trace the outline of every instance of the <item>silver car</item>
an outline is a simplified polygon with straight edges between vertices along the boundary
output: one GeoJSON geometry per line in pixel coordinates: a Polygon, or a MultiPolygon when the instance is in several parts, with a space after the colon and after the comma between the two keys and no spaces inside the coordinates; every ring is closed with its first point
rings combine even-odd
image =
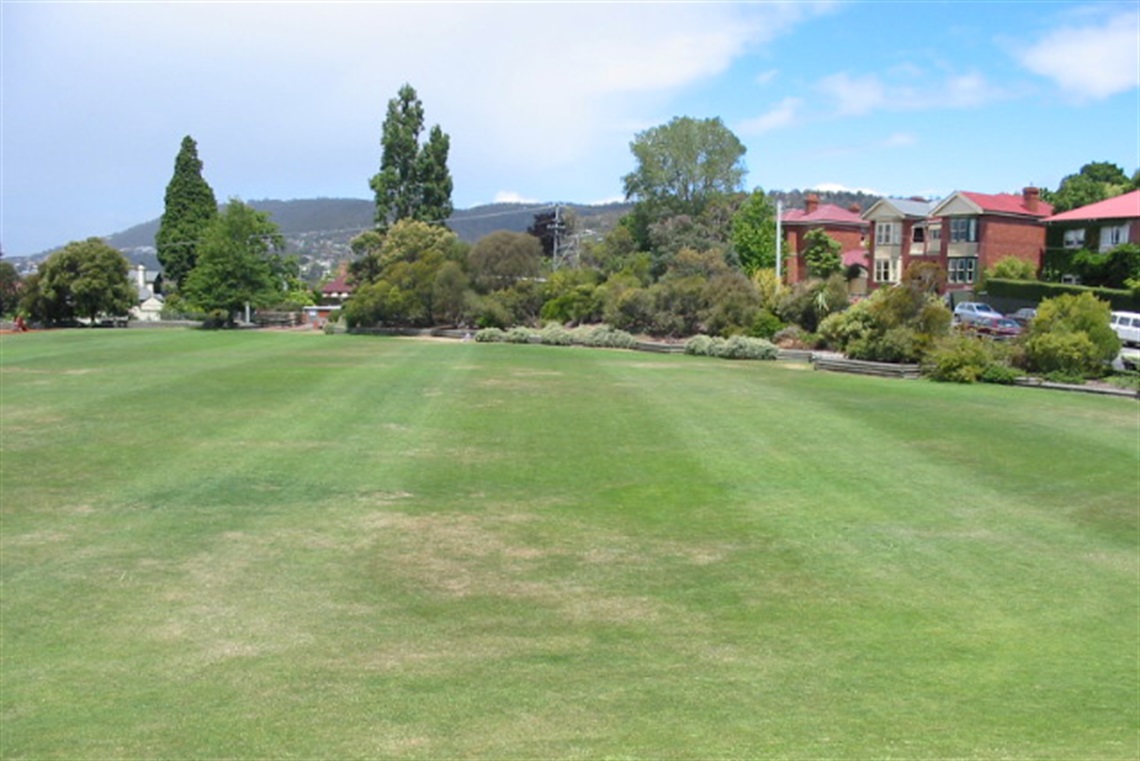
{"type": "Polygon", "coordinates": [[[987,322],[994,319],[999,319],[1004,316],[988,304],[977,302],[963,302],[954,307],[953,313],[955,322],[973,324],[971,323],[987,322]]]}

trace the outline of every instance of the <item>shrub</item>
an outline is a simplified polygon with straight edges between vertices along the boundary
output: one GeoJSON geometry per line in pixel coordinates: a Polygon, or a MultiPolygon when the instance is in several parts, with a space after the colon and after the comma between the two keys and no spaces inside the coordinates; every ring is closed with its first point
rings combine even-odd
{"type": "Polygon", "coordinates": [[[589,328],[578,336],[578,340],[584,345],[593,347],[610,348],[631,348],[636,345],[636,339],[630,334],[624,331],[616,329],[607,325],[600,325],[589,328]]]}
{"type": "Polygon", "coordinates": [[[994,278],[1025,281],[1031,281],[1036,280],[1037,269],[1034,263],[1015,256],[1007,256],[998,260],[993,267],[986,270],[985,275],[986,279],[994,278]]]}
{"type": "Polygon", "coordinates": [[[715,356],[727,359],[738,359],[769,360],[777,358],[778,350],[776,346],[767,340],[736,335],[713,344],[710,348],[715,356]]]}
{"type": "Polygon", "coordinates": [[[999,343],[969,336],[953,336],[940,339],[925,355],[922,362],[922,372],[928,377],[936,381],[966,383],[983,382],[1011,384],[1020,373],[1008,364],[1009,348],[999,343]]]}
{"type": "Polygon", "coordinates": [[[525,327],[517,326],[510,329],[505,335],[505,341],[509,343],[522,344],[529,343],[532,335],[532,331],[525,327]]]}
{"type": "Polygon", "coordinates": [[[771,339],[778,347],[789,349],[809,349],[814,347],[816,338],[815,335],[795,325],[791,325],[776,332],[771,339]]]}
{"type": "Polygon", "coordinates": [[[756,314],[748,331],[750,336],[760,338],[771,339],[784,327],[784,323],[777,316],[767,309],[760,309],[756,314]]]}
{"type": "Polygon", "coordinates": [[[504,342],[507,334],[502,330],[496,327],[491,327],[478,330],[475,335],[476,342],[504,342]]]}
{"type": "Polygon", "coordinates": [[[684,348],[685,354],[697,356],[710,356],[710,352],[711,348],[714,343],[714,339],[707,335],[703,334],[698,334],[687,341],[684,348]]]}
{"type": "Polygon", "coordinates": [[[1079,295],[1065,295],[1043,301],[1038,308],[1037,317],[1030,323],[1025,340],[1026,359],[1031,370],[1045,374],[1058,373],[1086,377],[1100,377],[1108,371],[1110,362],[1120,353],[1120,341],[1109,325],[1110,313],[1109,305],[1086,292],[1079,295]]]}
{"type": "Polygon", "coordinates": [[[544,328],[540,335],[541,343],[546,345],[565,346],[570,346],[573,342],[573,335],[567,330],[557,323],[552,323],[544,328]]]}

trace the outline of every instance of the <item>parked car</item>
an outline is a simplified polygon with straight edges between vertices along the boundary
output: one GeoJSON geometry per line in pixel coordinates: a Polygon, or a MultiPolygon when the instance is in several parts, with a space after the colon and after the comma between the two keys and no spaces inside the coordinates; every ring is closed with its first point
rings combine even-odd
{"type": "Polygon", "coordinates": [[[1036,316],[1037,310],[1034,308],[1021,308],[1006,316],[1024,327],[1036,316]]]}
{"type": "Polygon", "coordinates": [[[964,302],[959,304],[954,308],[953,313],[955,321],[962,323],[976,323],[985,320],[1003,318],[1002,314],[989,305],[981,302],[964,302]]]}
{"type": "Polygon", "coordinates": [[[1110,325],[1123,344],[1128,345],[1140,345],[1140,313],[1117,311],[1111,313],[1110,325]]]}
{"type": "Polygon", "coordinates": [[[1022,325],[1010,318],[1004,317],[997,318],[983,318],[969,326],[979,334],[996,339],[1011,339],[1021,335],[1024,329],[1022,325]]]}

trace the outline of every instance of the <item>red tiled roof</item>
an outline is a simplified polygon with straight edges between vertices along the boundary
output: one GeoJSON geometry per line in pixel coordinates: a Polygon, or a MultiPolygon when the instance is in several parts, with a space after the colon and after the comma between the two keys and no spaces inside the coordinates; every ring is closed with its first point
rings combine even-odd
{"type": "Polygon", "coordinates": [[[859,214],[832,204],[820,204],[810,215],[803,209],[791,209],[784,212],[782,219],[783,224],[800,224],[823,223],[827,222],[853,225],[864,227],[870,226],[859,214]]]}
{"type": "Polygon", "coordinates": [[[1140,189],[1135,191],[1054,215],[1047,218],[1045,222],[1083,221],[1086,220],[1140,218],[1140,189]]]}
{"type": "Polygon", "coordinates": [[[1042,200],[1038,200],[1036,212],[1026,208],[1024,195],[1018,194],[985,194],[973,192],[960,191],[960,194],[981,207],[984,212],[988,212],[1025,215],[1039,217],[1049,216],[1052,212],[1052,205],[1042,200]]]}
{"type": "Polygon", "coordinates": [[[842,253],[842,265],[847,266],[855,264],[866,266],[867,262],[867,257],[868,251],[862,248],[848,249],[842,253]]]}
{"type": "Polygon", "coordinates": [[[328,295],[342,293],[351,293],[353,290],[353,286],[347,283],[347,274],[341,274],[334,280],[322,287],[322,295],[328,295]]]}

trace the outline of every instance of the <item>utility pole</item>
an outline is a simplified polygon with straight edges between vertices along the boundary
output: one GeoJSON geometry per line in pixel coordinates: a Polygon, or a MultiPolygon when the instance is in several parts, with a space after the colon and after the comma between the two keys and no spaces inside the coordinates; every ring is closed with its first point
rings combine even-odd
{"type": "Polygon", "coordinates": [[[781,199],[777,199],[776,206],[776,264],[777,280],[778,284],[782,284],[783,280],[782,271],[782,213],[783,207],[781,199]]]}

